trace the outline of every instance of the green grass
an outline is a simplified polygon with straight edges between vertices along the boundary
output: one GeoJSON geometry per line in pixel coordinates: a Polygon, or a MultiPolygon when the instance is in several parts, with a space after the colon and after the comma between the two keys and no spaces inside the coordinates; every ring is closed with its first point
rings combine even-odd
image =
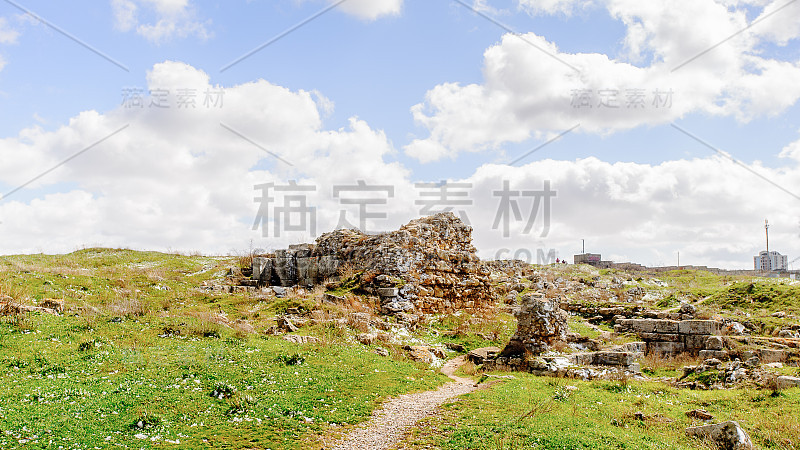
{"type": "Polygon", "coordinates": [[[376,356],[371,348],[349,343],[354,331],[333,324],[308,326],[301,332],[320,338],[319,344],[297,345],[263,334],[287,308],[314,309],[316,302],[310,297],[258,298],[247,294],[223,294],[201,289],[202,284],[225,284],[227,272],[240,268],[242,258],[191,256],[109,249],[86,249],[66,255],[26,255],[0,258],[0,293],[32,305],[44,298],[64,299],[67,312],[60,316],[32,314],[0,318],[0,449],[27,448],[166,447],[175,448],[305,448],[316,445],[317,438],[363,421],[388,396],[437,387],[448,380],[430,368],[408,360],[394,347],[390,358],[376,356]],[[252,324],[258,333],[248,334],[225,324],[241,318],[252,324]]]}
{"type": "Polygon", "coordinates": [[[800,285],[774,281],[761,281],[757,282],[742,282],[736,283],[712,296],[707,302],[726,309],[762,310],[764,309],[774,311],[782,310],[788,313],[795,312],[800,312],[800,285]]]}
{"type": "Polygon", "coordinates": [[[231,335],[214,338],[163,336],[162,325],[153,320],[97,321],[91,324],[80,318],[31,315],[18,327],[4,322],[0,328],[0,448],[85,448],[117,446],[141,447],[180,441],[176,448],[301,448],[315,435],[365,420],[378,403],[388,396],[404,392],[429,389],[441,384],[444,378],[428,368],[405,361],[380,357],[359,346],[321,345],[298,346],[276,338],[251,337],[240,340],[231,335]],[[210,396],[220,386],[227,387],[224,399],[210,396]]]}
{"type": "Polygon", "coordinates": [[[686,436],[683,429],[694,424],[684,413],[694,408],[704,408],[715,416],[715,421],[738,420],[757,444],[766,449],[800,449],[800,389],[772,396],[768,391],[739,390],[731,391],[693,391],[672,389],[662,384],[615,381],[584,382],[572,380],[538,378],[524,374],[513,374],[516,378],[470,394],[461,401],[447,405],[441,418],[429,419],[423,428],[407,440],[408,448],[476,449],[537,449],[560,450],[587,449],[688,449],[702,447],[700,442],[686,436]],[[636,412],[642,412],[644,420],[636,419],[636,412]]]}

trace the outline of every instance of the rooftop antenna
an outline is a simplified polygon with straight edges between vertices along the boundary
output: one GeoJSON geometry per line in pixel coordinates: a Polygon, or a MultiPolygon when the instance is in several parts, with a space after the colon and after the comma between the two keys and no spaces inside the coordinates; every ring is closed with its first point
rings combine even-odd
{"type": "Polygon", "coordinates": [[[768,221],[769,220],[765,219],[765,223],[766,241],[766,249],[768,256],[769,254],[769,233],[768,235],[769,227],[768,221]]]}

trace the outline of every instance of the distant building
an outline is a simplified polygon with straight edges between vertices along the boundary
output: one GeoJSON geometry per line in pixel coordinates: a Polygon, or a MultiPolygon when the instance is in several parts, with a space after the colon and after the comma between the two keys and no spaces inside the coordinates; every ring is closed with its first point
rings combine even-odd
{"type": "Polygon", "coordinates": [[[788,256],[782,255],[775,251],[762,251],[759,255],[754,257],[754,269],[760,271],[784,271],[788,270],[788,256]]]}
{"type": "Polygon", "coordinates": [[[601,255],[599,254],[583,253],[585,254],[574,255],[574,264],[584,264],[595,265],[601,263],[601,255]]]}

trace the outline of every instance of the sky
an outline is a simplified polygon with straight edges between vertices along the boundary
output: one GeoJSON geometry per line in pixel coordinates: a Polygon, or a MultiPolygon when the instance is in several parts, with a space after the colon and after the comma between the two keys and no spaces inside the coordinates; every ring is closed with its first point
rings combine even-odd
{"type": "Polygon", "coordinates": [[[734,269],[753,268],[753,256],[765,248],[765,219],[770,221],[770,249],[788,255],[794,269],[800,269],[800,55],[800,0],[424,0],[93,0],[1,0],[0,17],[0,254],[63,253],[94,246],[212,254],[241,254],[310,241],[335,228],[356,227],[370,233],[391,230],[421,216],[450,209],[473,227],[474,245],[482,259],[515,258],[537,263],[589,251],[614,261],[658,265],[691,264],[734,269]]]}

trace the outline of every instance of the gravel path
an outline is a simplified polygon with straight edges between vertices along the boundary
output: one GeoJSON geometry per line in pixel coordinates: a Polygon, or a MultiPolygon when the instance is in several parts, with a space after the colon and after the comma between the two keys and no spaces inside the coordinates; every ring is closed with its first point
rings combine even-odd
{"type": "Polygon", "coordinates": [[[464,361],[464,356],[446,362],[441,371],[453,380],[437,390],[411,394],[402,395],[386,403],[379,409],[374,412],[371,419],[365,424],[354,430],[333,446],[332,450],[378,450],[389,449],[400,441],[411,427],[420,420],[433,414],[438,406],[450,399],[476,390],[473,380],[453,376],[454,372],[464,361]]]}

